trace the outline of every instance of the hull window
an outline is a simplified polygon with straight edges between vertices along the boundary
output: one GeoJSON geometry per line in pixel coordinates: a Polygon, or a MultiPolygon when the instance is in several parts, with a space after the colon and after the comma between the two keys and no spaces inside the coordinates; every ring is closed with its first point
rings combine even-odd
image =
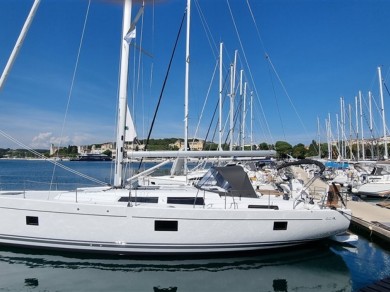
{"type": "Polygon", "coordinates": [[[38,226],[39,224],[38,217],[32,216],[26,216],[26,224],[29,225],[34,225],[38,226]]]}
{"type": "Polygon", "coordinates": [[[284,222],[274,222],[274,225],[273,230],[287,230],[287,221],[282,221],[284,222]]]}
{"type": "Polygon", "coordinates": [[[156,220],[155,223],[155,231],[178,231],[178,221],[168,221],[156,220]]]}

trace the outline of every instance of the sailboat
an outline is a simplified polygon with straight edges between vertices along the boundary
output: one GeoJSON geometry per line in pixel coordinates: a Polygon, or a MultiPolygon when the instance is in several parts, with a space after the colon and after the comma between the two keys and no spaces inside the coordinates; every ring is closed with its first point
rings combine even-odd
{"type": "MultiPolygon", "coordinates": [[[[351,211],[345,207],[313,202],[304,190],[288,200],[282,197],[263,196],[256,193],[245,171],[239,166],[212,167],[196,186],[183,187],[167,186],[134,188],[126,180],[122,162],[126,155],[124,146],[126,126],[127,75],[129,44],[126,39],[131,29],[130,19],[132,4],[131,0],[125,0],[124,5],[122,34],[121,61],[115,178],[113,186],[107,186],[91,188],[80,188],[70,191],[0,191],[0,244],[5,245],[86,253],[159,255],[180,254],[199,254],[249,251],[290,246],[326,239],[346,231],[350,225],[351,211]]],[[[248,154],[243,151],[233,151],[222,155],[239,156],[267,156],[275,154],[271,151],[252,151],[248,154]]],[[[137,152],[138,156],[163,156],[163,152],[137,152]]],[[[184,151],[169,155],[194,157],[194,151],[184,151]]],[[[217,156],[223,154],[218,152],[202,154],[217,156]]]]}

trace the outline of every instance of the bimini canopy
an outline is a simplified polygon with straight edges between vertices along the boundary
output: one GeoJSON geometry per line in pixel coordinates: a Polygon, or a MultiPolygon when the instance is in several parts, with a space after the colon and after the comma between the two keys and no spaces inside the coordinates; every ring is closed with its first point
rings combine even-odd
{"type": "Polygon", "coordinates": [[[246,173],[241,166],[227,166],[223,167],[213,167],[209,169],[209,170],[199,182],[197,186],[202,189],[210,190],[211,191],[215,191],[223,195],[242,197],[249,197],[253,198],[257,197],[253,187],[246,173]]]}

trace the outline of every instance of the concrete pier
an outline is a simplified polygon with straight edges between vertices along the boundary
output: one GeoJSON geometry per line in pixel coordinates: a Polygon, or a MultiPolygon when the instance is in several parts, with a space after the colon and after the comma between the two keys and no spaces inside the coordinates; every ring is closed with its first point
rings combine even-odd
{"type": "Polygon", "coordinates": [[[347,207],[351,209],[353,215],[351,223],[351,229],[355,230],[362,231],[370,237],[373,238],[377,238],[384,242],[390,243],[390,209],[376,205],[375,203],[369,203],[361,201],[347,201],[347,207]]]}

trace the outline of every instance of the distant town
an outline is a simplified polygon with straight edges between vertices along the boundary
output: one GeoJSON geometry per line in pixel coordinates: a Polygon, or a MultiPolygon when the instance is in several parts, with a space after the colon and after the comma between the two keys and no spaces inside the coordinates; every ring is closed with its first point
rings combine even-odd
{"type": "MultiPolygon", "coordinates": [[[[43,158],[74,159],[84,155],[105,155],[112,159],[116,157],[115,142],[106,142],[108,143],[85,145],[80,146],[72,145],[58,147],[52,144],[49,149],[34,149],[34,151],[30,151],[26,149],[6,149],[0,148],[0,159],[20,159],[43,158]]],[[[264,142],[259,144],[239,146],[234,146],[233,150],[275,150],[277,154],[277,158],[285,158],[292,157],[300,159],[311,157],[331,158],[338,158],[338,152],[337,142],[331,144],[325,143],[318,144],[313,140],[310,145],[306,146],[300,142],[294,146],[284,141],[278,141],[274,144],[268,144],[264,142]]],[[[161,139],[140,140],[133,143],[126,143],[125,148],[129,151],[144,151],[147,144],[146,150],[151,151],[171,151],[184,149],[184,140],[180,138],[165,138],[161,139]]],[[[383,157],[384,149],[383,141],[377,141],[365,140],[365,145],[359,149],[357,140],[350,142],[351,146],[345,147],[345,157],[352,159],[360,156],[358,154],[364,150],[365,157],[375,159],[383,157]]],[[[188,145],[188,149],[195,151],[206,150],[211,151],[218,150],[218,144],[198,139],[189,139],[188,145]]],[[[229,145],[226,143],[222,145],[222,150],[229,150],[229,145]]]]}
{"type": "MultiPolygon", "coordinates": [[[[79,145],[58,146],[51,144],[49,149],[34,149],[35,152],[45,157],[50,158],[56,157],[61,158],[68,158],[70,159],[75,158],[81,155],[92,154],[103,154],[114,159],[116,155],[115,142],[107,142],[101,144],[79,145]]],[[[149,139],[147,150],[151,151],[164,150],[179,150],[184,148],[184,140],[177,138],[167,138],[163,139],[149,139]]],[[[0,148],[0,158],[34,158],[38,155],[26,149],[20,149],[0,148]]],[[[197,139],[193,139],[188,142],[189,148],[194,151],[206,150],[217,150],[218,146],[217,144],[197,139]]],[[[128,150],[141,151],[145,150],[146,140],[141,140],[133,143],[126,143],[125,147],[128,150]]],[[[229,149],[229,145],[224,145],[224,149],[229,149]]],[[[254,144],[253,149],[257,148],[254,144]]]]}

